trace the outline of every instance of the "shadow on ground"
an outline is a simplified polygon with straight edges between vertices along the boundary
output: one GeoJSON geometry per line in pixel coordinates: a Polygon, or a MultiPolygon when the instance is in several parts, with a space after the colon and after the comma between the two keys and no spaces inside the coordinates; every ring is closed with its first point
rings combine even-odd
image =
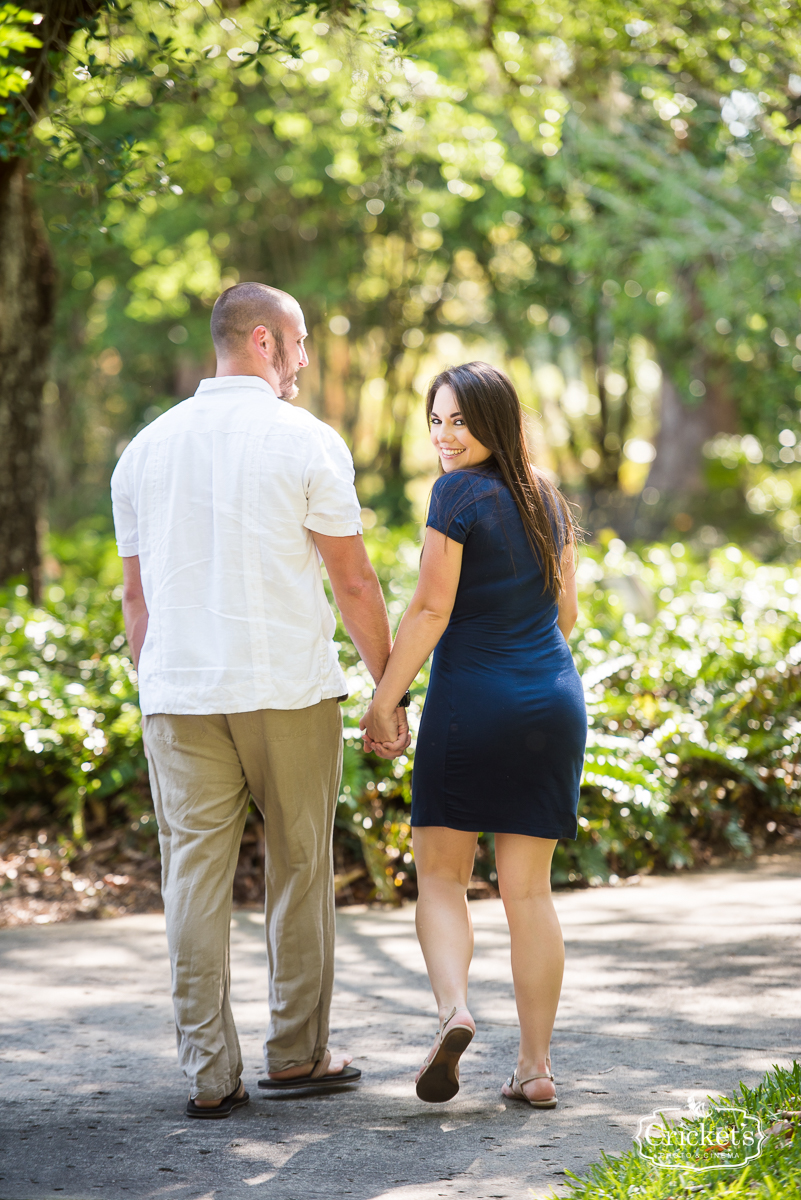
{"type": "Polygon", "coordinates": [[[413,1077],[435,1030],[434,1011],[414,930],[412,911],[341,910],[332,1045],[350,1048],[365,1073],[362,1085],[322,1096],[268,1098],[256,1090],[266,1009],[262,918],[253,912],[237,912],[232,928],[233,1002],[241,1032],[251,1104],[226,1122],[194,1122],[183,1117],[186,1089],[177,1073],[162,916],[147,915],[106,922],[13,929],[1,932],[4,1105],[0,1133],[0,1195],[3,1199],[163,1197],[197,1200],[300,1200],[351,1196],[366,1200],[428,1200],[435,1197],[530,1197],[565,1191],[565,1171],[581,1171],[601,1153],[628,1150],[639,1116],[691,1093],[728,1092],[740,1078],[752,1084],[767,1067],[796,1058],[801,887],[795,862],[783,861],[748,871],[725,870],[647,881],[640,887],[558,894],[557,903],[567,942],[568,964],[553,1053],[561,1106],[553,1113],[503,1100],[499,1088],[516,1061],[516,1017],[509,977],[508,939],[500,901],[473,902],[476,942],[471,999],[479,1033],[464,1060],[462,1091],[449,1105],[425,1107],[414,1096],[413,1077]]]}

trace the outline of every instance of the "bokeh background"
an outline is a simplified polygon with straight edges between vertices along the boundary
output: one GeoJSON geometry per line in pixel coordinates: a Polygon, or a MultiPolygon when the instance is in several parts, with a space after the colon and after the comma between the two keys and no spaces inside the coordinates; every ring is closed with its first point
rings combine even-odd
{"type": "MultiPolygon", "coordinates": [[[[801,200],[801,14],[796,3],[506,3],[440,0],[412,4],[141,2],[123,8],[85,0],[54,33],[52,16],[0,3],[0,191],[18,177],[53,305],[32,307],[3,345],[7,528],[21,531],[0,556],[0,832],[4,877],[0,906],[7,922],[109,913],[158,903],[157,851],[132,670],[119,618],[120,568],[111,537],[109,476],[126,442],[215,370],[207,323],[218,291],[239,280],[260,280],[289,290],[305,308],[311,360],[297,402],[339,430],[353,452],[368,544],[396,624],[414,587],[427,499],[436,470],[422,409],[427,382],[441,366],[480,357],[507,370],[521,393],[533,457],[573,501],[588,538],[580,556],[581,614],[573,645],[587,691],[591,725],[579,841],[558,847],[554,882],[579,887],[791,845],[801,838],[798,698],[801,667],[801,336],[798,213],[801,200]]],[[[408,808],[413,752],[390,765],[362,753],[355,728],[372,684],[342,629],[340,648],[350,678],[345,769],[335,842],[339,898],[393,902],[415,891],[408,808]]],[[[239,900],[260,900],[260,828],[250,817],[236,884],[239,900]]],[[[473,894],[490,894],[495,882],[492,837],[482,836],[473,894]]],[[[26,237],[0,203],[0,248],[8,264],[26,237]]],[[[7,269],[0,296],[9,315],[16,295],[7,269]]],[[[411,720],[419,720],[426,672],[416,686],[411,720]]]]}

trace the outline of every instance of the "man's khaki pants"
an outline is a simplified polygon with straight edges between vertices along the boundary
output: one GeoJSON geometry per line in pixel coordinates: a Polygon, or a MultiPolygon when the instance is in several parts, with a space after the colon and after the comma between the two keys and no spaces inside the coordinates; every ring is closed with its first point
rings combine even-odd
{"type": "Polygon", "coordinates": [[[215,1100],[233,1091],[244,1068],[230,1004],[229,947],[233,878],[251,793],[265,820],[266,922],[270,1019],[264,1050],[268,1072],[319,1060],[327,1046],[334,967],[334,908],[332,832],[342,766],[342,720],[338,700],[330,699],[300,710],[264,710],[227,715],[150,715],[142,720],[162,853],[162,879],[180,1065],[190,1082],[192,1099],[215,1100]]]}

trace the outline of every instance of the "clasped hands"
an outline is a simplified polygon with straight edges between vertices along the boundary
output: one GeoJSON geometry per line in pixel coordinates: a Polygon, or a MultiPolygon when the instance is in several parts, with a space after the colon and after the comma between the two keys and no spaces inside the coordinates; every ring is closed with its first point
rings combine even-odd
{"type": "Polygon", "coordinates": [[[403,753],[410,743],[411,737],[409,732],[406,709],[401,707],[387,711],[379,709],[373,701],[358,725],[363,732],[365,750],[373,752],[385,759],[392,759],[403,753]]]}

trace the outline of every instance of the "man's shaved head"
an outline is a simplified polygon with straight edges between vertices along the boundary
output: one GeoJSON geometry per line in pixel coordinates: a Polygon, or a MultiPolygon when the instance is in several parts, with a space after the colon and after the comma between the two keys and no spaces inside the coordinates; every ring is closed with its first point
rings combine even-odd
{"type": "Polygon", "coordinates": [[[260,283],[244,282],[230,287],[217,298],[211,315],[211,331],[217,357],[218,373],[229,374],[261,374],[275,389],[279,397],[292,400],[297,394],[296,380],[299,369],[309,363],[302,343],[307,336],[302,310],[295,299],[283,291],[260,283]],[[261,332],[254,338],[254,333],[258,328],[261,332]]]}
{"type": "Polygon", "coordinates": [[[281,290],[260,283],[247,282],[237,284],[225,290],[215,302],[211,317],[211,334],[218,357],[235,356],[243,350],[254,329],[263,325],[275,339],[277,349],[281,347],[283,340],[283,331],[288,315],[299,312],[299,305],[295,299],[281,290]]]}

